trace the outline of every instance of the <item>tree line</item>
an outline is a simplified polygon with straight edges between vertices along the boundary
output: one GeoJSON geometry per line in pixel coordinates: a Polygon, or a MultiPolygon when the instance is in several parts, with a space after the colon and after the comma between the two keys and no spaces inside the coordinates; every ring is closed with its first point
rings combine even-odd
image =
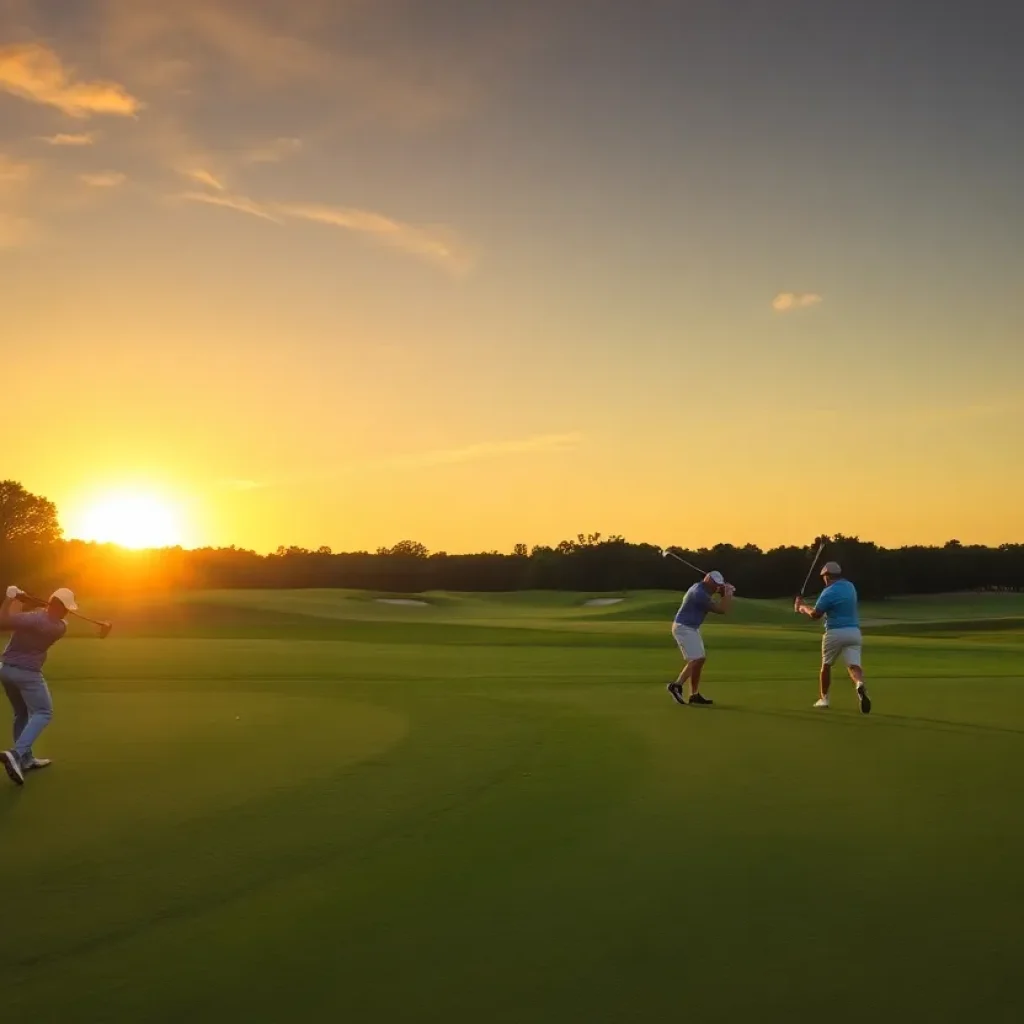
{"type": "MultiPolygon", "coordinates": [[[[676,560],[663,558],[659,546],[598,534],[581,534],[553,546],[517,544],[510,552],[491,551],[472,554],[433,552],[412,539],[372,551],[336,552],[329,548],[280,547],[269,555],[235,547],[128,552],[115,546],[62,539],[56,507],[12,481],[1,481],[0,490],[0,581],[42,590],[63,583],[96,592],[125,589],[348,588],[391,593],[415,593],[432,590],[497,592],[535,589],[612,592],[647,589],[683,590],[699,577],[676,560]]],[[[826,558],[839,561],[865,598],[987,589],[1021,591],[1024,587],[1024,543],[995,546],[964,545],[954,539],[941,546],[910,546],[888,549],[853,536],[812,537],[806,546],[784,546],[764,550],[752,544],[672,549],[698,567],[721,570],[743,596],[764,598],[790,596],[800,588],[819,542],[826,541],[826,558]]]]}

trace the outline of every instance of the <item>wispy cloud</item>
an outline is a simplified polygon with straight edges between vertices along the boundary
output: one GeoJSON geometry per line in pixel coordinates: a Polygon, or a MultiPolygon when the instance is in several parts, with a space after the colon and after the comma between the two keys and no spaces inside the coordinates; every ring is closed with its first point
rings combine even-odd
{"type": "Polygon", "coordinates": [[[806,293],[783,292],[776,295],[772,302],[772,308],[778,312],[786,312],[810,307],[821,303],[824,299],[821,295],[814,293],[806,293]]]}
{"type": "MultiPolygon", "coordinates": [[[[388,3],[369,4],[362,0],[332,3],[319,0],[284,4],[271,0],[180,0],[164,3],[148,0],[104,0],[104,42],[131,67],[132,80],[163,84],[170,64],[177,85],[196,89],[213,80],[233,82],[246,90],[301,91],[311,98],[331,96],[333,120],[383,119],[394,125],[417,129],[461,117],[476,106],[480,92],[476,79],[480,67],[466,58],[455,60],[445,47],[425,47],[410,41],[388,3]],[[348,31],[370,19],[380,30],[370,42],[363,33],[348,31]]],[[[480,56],[478,64],[489,67],[487,56],[480,56]]]]}
{"type": "Polygon", "coordinates": [[[95,141],[95,136],[91,133],[80,133],[76,134],[66,133],[59,133],[54,135],[40,137],[39,141],[44,142],[51,146],[58,147],[85,147],[93,145],[95,141]]]}
{"type": "Polygon", "coordinates": [[[267,486],[267,483],[249,479],[243,479],[228,478],[219,481],[219,486],[227,490],[238,492],[242,492],[260,489],[267,486]]]}
{"type": "Polygon", "coordinates": [[[301,139],[288,137],[280,137],[267,144],[251,149],[243,155],[243,162],[250,164],[277,163],[300,151],[302,147],[301,139]]]}
{"type": "Polygon", "coordinates": [[[575,450],[586,440],[581,431],[568,433],[539,435],[514,440],[481,442],[463,447],[393,455],[339,466],[322,472],[268,480],[238,479],[231,478],[218,481],[219,487],[236,492],[245,492],[280,486],[293,486],[331,479],[350,474],[468,463],[524,455],[558,454],[575,450]]]}
{"type": "Polygon", "coordinates": [[[278,223],[288,220],[310,221],[368,236],[382,243],[427,260],[454,274],[461,275],[471,270],[473,259],[466,246],[442,227],[424,227],[402,222],[378,213],[354,208],[307,204],[260,202],[247,197],[228,193],[187,192],[177,197],[182,200],[223,207],[278,223]]]}
{"type": "Polygon", "coordinates": [[[266,206],[245,196],[223,193],[195,192],[187,192],[175,197],[183,201],[200,203],[224,208],[247,214],[279,224],[284,222],[277,216],[266,206]]]}
{"type": "Polygon", "coordinates": [[[125,174],[115,171],[104,171],[102,172],[87,173],[80,175],[80,180],[86,185],[97,188],[113,188],[121,185],[127,180],[125,174]]]}
{"type": "Polygon", "coordinates": [[[428,260],[459,276],[471,270],[473,262],[471,254],[443,228],[427,228],[399,221],[371,211],[351,208],[304,204],[284,204],[277,207],[286,216],[310,221],[370,236],[380,242],[428,260]]]}
{"type": "Polygon", "coordinates": [[[28,43],[0,47],[0,89],[29,101],[54,107],[75,118],[87,118],[93,115],[134,116],[143,105],[119,83],[103,80],[77,81],[73,69],[65,68],[57,54],[46,47],[36,43],[28,43]]]}
{"type": "Polygon", "coordinates": [[[435,465],[471,462],[516,455],[567,452],[577,448],[584,442],[584,434],[577,432],[542,435],[515,440],[482,442],[460,448],[439,450],[424,453],[401,456],[389,462],[405,465],[435,465]]]}

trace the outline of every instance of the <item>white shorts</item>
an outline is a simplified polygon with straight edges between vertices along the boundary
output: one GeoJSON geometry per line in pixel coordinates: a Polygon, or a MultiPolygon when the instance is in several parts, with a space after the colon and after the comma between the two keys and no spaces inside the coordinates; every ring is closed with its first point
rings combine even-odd
{"type": "Polygon", "coordinates": [[[825,632],[822,639],[822,661],[824,665],[832,666],[841,654],[847,666],[860,666],[862,654],[862,635],[859,628],[844,628],[825,632]]]}
{"type": "Polygon", "coordinates": [[[705,649],[700,630],[677,623],[673,623],[672,635],[685,659],[689,661],[705,658],[705,649]]]}

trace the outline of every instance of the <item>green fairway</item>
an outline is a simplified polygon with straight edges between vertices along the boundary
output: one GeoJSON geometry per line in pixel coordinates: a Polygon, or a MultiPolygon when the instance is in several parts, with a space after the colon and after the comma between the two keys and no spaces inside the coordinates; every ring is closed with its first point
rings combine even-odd
{"type": "Polygon", "coordinates": [[[402,596],[422,604],[383,604],[380,595],[326,591],[237,591],[105,608],[117,622],[109,640],[73,639],[55,647],[48,668],[57,714],[37,750],[55,766],[0,791],[0,867],[5,884],[0,966],[6,1015],[29,1022],[315,1021],[549,1024],[646,1021],[1020,1021],[1024,1015],[1019,966],[1024,879],[1024,599],[1009,594],[904,600],[865,607],[865,668],[876,710],[860,716],[848,679],[836,677],[832,709],[815,712],[819,628],[793,615],[786,601],[739,601],[734,621],[708,623],[704,689],[715,708],[676,707],[663,690],[680,665],[668,628],[678,597],[666,593],[402,596]]]}

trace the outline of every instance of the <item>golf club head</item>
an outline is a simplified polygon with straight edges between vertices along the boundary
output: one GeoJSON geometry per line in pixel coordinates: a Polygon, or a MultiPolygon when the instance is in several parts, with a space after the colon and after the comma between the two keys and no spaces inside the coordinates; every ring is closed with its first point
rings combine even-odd
{"type": "Polygon", "coordinates": [[[112,623],[109,622],[105,622],[99,625],[98,639],[103,639],[108,636],[112,628],[112,623]]]}

